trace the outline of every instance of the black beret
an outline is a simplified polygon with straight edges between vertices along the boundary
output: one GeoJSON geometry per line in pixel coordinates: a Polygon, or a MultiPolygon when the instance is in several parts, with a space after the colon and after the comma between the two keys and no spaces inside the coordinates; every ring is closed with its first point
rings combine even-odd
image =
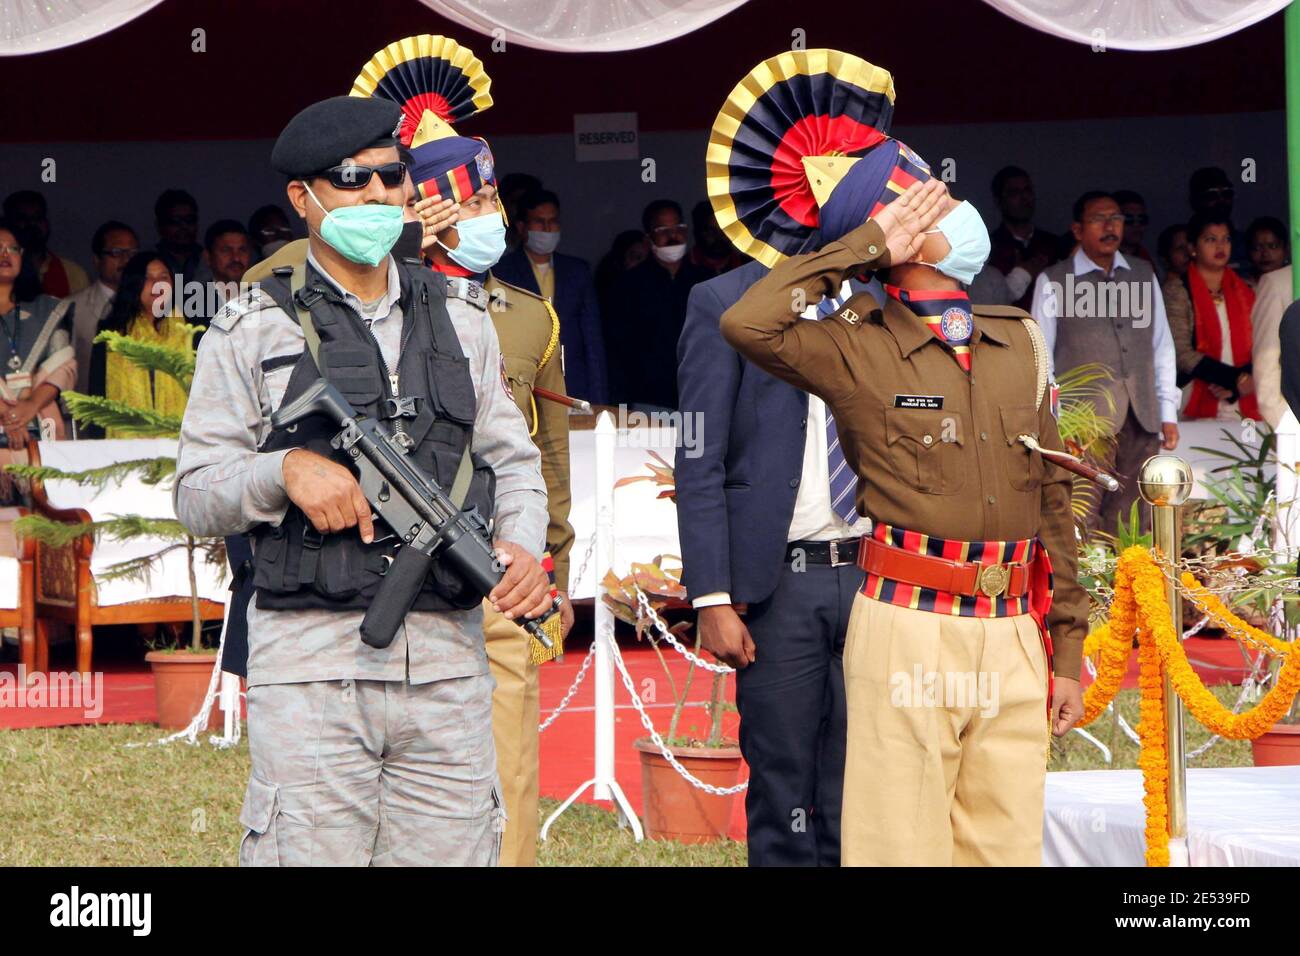
{"type": "Polygon", "coordinates": [[[401,108],[389,100],[369,97],[337,96],[309,105],[290,120],[275,143],[270,161],[275,170],[291,178],[305,178],[339,164],[347,157],[367,148],[397,146],[396,131],[402,119],[401,108]]]}

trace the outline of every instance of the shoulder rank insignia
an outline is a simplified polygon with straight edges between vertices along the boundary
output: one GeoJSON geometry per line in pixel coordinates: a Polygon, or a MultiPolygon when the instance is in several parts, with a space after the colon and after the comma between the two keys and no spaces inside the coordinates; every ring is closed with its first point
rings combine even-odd
{"type": "Polygon", "coordinates": [[[224,331],[229,331],[246,315],[260,311],[273,302],[258,289],[251,289],[230,300],[213,316],[210,325],[224,331]]]}
{"type": "Polygon", "coordinates": [[[857,312],[849,308],[842,308],[838,314],[844,321],[851,325],[856,326],[860,321],[860,317],[857,312]]]}

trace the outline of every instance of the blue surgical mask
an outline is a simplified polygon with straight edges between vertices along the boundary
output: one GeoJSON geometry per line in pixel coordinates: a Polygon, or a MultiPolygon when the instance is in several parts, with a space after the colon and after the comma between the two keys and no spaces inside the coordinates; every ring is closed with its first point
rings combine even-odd
{"type": "Polygon", "coordinates": [[[937,224],[937,228],[927,231],[941,233],[949,241],[950,252],[939,263],[925,263],[918,259],[923,264],[931,266],[941,273],[968,286],[982,269],[990,254],[990,242],[987,228],[977,209],[969,201],[963,201],[937,224]]]}
{"type": "Polygon", "coordinates": [[[365,204],[341,207],[327,211],[304,180],[304,185],[311,197],[325,214],[320,227],[320,237],[344,257],[355,263],[376,266],[386,258],[401,234],[404,217],[403,207],[389,204],[365,204]]]}
{"type": "Polygon", "coordinates": [[[500,211],[491,214],[458,221],[455,225],[459,238],[457,247],[452,249],[439,242],[447,252],[452,261],[475,274],[485,272],[496,264],[505,251],[506,226],[500,211]]]}

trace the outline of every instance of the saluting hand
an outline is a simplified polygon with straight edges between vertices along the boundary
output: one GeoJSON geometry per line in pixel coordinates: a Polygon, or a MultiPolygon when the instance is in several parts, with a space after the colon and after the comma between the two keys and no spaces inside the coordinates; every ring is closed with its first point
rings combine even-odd
{"type": "Polygon", "coordinates": [[[423,233],[421,247],[422,251],[431,248],[457,222],[459,214],[459,204],[453,199],[440,199],[428,198],[417,201],[412,208],[419,215],[423,225],[423,233]]]}
{"type": "Polygon", "coordinates": [[[946,184],[934,178],[914,183],[897,198],[885,206],[873,219],[884,233],[891,264],[900,264],[912,260],[918,253],[924,240],[924,235],[949,209],[949,199],[946,184]]]}
{"type": "Polygon", "coordinates": [[[282,459],[282,472],[286,491],[291,501],[301,508],[318,532],[325,534],[359,526],[362,541],[368,544],[374,540],[373,520],[369,504],[352,472],[346,467],[306,449],[296,447],[282,459]]]}

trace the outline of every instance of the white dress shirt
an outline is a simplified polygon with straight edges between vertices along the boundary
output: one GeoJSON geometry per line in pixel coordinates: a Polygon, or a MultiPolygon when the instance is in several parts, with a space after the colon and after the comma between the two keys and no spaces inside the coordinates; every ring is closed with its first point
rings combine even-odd
{"type": "MultiPolygon", "coordinates": [[[[809,393],[802,469],[787,541],[811,540],[815,541],[836,540],[848,537],[857,537],[870,530],[871,520],[858,515],[851,524],[842,519],[831,506],[826,437],[826,409],[824,401],[809,393]]],[[[698,608],[732,603],[729,592],[713,592],[691,600],[693,607],[698,608]]],[[[815,320],[819,318],[817,306],[813,304],[801,314],[804,319],[815,320]]],[[[846,281],[841,288],[840,302],[844,301],[854,293],[846,281]]]]}
{"type": "MultiPolygon", "coordinates": [[[[1176,383],[1176,355],[1165,309],[1162,291],[1153,276],[1152,281],[1153,313],[1151,327],[1154,361],[1154,384],[1162,422],[1177,423],[1181,394],[1176,383]]],[[[1039,274],[1035,286],[1031,310],[1044,335],[1048,354],[1053,360],[1059,310],[1055,288],[1048,280],[1045,272],[1039,274]]],[[[1081,247],[1074,252],[1071,270],[1078,277],[1094,271],[1102,271],[1107,279],[1113,279],[1119,269],[1131,269],[1121,252],[1116,251],[1112,270],[1108,273],[1088,257],[1081,247]]]]}

